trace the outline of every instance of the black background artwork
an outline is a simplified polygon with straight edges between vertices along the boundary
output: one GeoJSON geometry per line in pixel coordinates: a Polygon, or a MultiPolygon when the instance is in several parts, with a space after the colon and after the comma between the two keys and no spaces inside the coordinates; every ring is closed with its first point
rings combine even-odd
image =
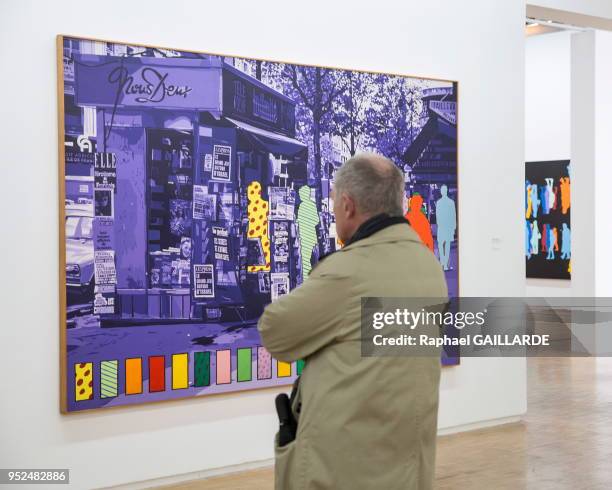
{"type": "Polygon", "coordinates": [[[527,162],[525,178],[525,240],[526,274],[528,278],[571,279],[571,231],[570,216],[571,212],[570,189],[570,160],[560,161],[527,162]]]}

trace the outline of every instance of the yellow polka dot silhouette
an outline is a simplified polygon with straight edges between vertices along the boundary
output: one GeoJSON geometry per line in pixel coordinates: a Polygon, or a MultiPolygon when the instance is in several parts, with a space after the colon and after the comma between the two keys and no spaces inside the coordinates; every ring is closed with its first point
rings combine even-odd
{"type": "Polygon", "coordinates": [[[248,220],[248,224],[247,235],[248,239],[258,239],[261,243],[265,260],[265,265],[247,265],[247,272],[270,271],[270,243],[268,235],[268,202],[261,197],[261,184],[255,180],[249,184],[247,191],[247,197],[249,202],[247,210],[248,220]]]}

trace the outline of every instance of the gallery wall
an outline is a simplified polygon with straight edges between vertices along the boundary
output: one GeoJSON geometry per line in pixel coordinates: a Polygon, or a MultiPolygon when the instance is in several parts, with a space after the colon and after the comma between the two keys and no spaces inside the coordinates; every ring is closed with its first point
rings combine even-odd
{"type": "Polygon", "coordinates": [[[604,31],[588,31],[575,35],[572,39],[571,51],[572,61],[572,156],[579,163],[574,174],[575,185],[572,191],[576,215],[581,220],[573,221],[576,240],[573,244],[573,271],[572,288],[574,296],[612,297],[612,283],[609,272],[612,265],[610,254],[610,245],[612,234],[608,225],[610,210],[612,206],[612,194],[609,190],[609,184],[612,179],[612,140],[610,136],[612,129],[612,95],[609,88],[612,83],[612,68],[609,61],[612,54],[612,33],[604,31]]]}
{"type": "MultiPolygon", "coordinates": [[[[525,161],[571,160],[571,92],[571,37],[575,31],[563,31],[554,33],[533,36],[525,38],[525,161]]],[[[571,280],[533,279],[529,277],[526,281],[526,295],[530,297],[562,297],[571,295],[571,280]]]]}
{"type": "MultiPolygon", "coordinates": [[[[524,2],[517,0],[502,2],[475,0],[468,5],[450,0],[358,2],[310,2],[299,9],[281,1],[245,2],[150,1],[146,3],[111,0],[104,2],[11,0],[2,3],[0,19],[0,44],[5,67],[10,67],[0,83],[4,96],[2,121],[4,186],[1,195],[4,222],[2,247],[4,278],[0,287],[4,315],[0,332],[0,369],[3,391],[0,407],[0,461],[4,467],[70,467],[75,488],[92,488],[197,472],[271,459],[275,419],[271,404],[278,389],[67,416],[59,414],[57,115],[55,35],[61,33],[172,47],[315,64],[453,79],[459,80],[459,231],[461,235],[460,294],[471,296],[523,296],[524,290],[523,220],[517,210],[523,207],[524,75],[523,42],[524,2]]],[[[520,359],[463,359],[460,366],[444,370],[441,386],[440,428],[447,431],[513,420],[526,410],[526,363],[520,359]]]]}
{"type": "Polygon", "coordinates": [[[525,38],[525,157],[527,161],[561,160],[570,158],[570,76],[571,36],[574,31],[562,31],[554,33],[533,36],[525,38]]]}

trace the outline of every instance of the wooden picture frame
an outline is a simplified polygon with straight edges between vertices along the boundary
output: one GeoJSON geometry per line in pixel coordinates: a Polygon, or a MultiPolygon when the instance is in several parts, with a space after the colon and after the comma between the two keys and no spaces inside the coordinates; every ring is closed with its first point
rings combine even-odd
{"type": "MultiPolygon", "coordinates": [[[[432,223],[442,184],[456,205],[458,201],[458,85],[456,81],[272,61],[73,36],[57,36],[58,99],[60,335],[60,407],[62,414],[282,386],[292,382],[304,364],[284,365],[268,357],[257,339],[255,320],[272,293],[283,294],[305,280],[298,253],[303,239],[294,223],[299,188],[307,186],[319,213],[318,238],[310,260],[335,248],[329,192],[334,171],[353,151],[372,148],[390,157],[411,175],[405,186],[408,194],[424,196],[424,212],[432,223]],[[338,90],[358,89],[369,105],[367,118],[403,121],[402,138],[396,141],[380,127],[370,128],[361,123],[362,146],[347,147],[347,128],[346,101],[330,99],[335,127],[313,133],[302,130],[315,119],[308,111],[310,77],[319,77],[330,98],[338,90]],[[263,234],[247,224],[257,218],[248,194],[252,189],[268,207],[274,194],[275,216],[262,218],[263,234]],[[405,112],[398,115],[372,110],[372,98],[402,100],[405,112]],[[447,167],[435,169],[426,152],[444,156],[447,167]],[[308,153],[316,138],[319,152],[308,153]]],[[[447,278],[451,295],[459,296],[459,222],[455,216],[447,278]]],[[[447,366],[459,363],[457,352],[442,360],[447,366]]]]}

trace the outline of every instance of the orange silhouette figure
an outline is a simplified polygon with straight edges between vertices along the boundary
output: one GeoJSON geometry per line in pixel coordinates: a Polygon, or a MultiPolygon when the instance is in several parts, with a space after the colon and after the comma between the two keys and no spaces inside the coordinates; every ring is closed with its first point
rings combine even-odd
{"type": "Polygon", "coordinates": [[[411,226],[417,233],[424,244],[433,252],[434,248],[433,240],[430,223],[425,215],[422,211],[423,200],[421,196],[415,193],[409,200],[409,209],[405,216],[411,226]]]}
{"type": "Polygon", "coordinates": [[[570,207],[570,181],[569,177],[563,177],[560,179],[561,197],[561,202],[562,214],[566,214],[570,207]]]}

